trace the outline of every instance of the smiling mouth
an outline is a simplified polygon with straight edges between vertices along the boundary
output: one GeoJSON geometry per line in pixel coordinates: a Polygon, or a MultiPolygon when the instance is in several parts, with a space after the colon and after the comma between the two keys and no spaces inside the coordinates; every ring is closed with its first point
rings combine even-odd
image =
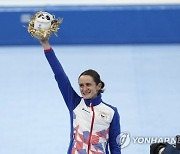
{"type": "Polygon", "coordinates": [[[89,92],[87,93],[83,93],[83,95],[89,95],[91,93],[89,92]]]}
{"type": "Polygon", "coordinates": [[[85,96],[90,94],[92,92],[83,92],[82,94],[85,96]]]}

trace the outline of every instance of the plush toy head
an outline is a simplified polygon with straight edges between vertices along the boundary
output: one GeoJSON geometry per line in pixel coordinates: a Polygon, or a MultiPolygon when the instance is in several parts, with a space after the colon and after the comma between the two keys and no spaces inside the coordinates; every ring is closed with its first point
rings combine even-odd
{"type": "Polygon", "coordinates": [[[35,18],[34,25],[34,29],[39,30],[46,30],[50,28],[51,24],[54,19],[54,16],[50,14],[47,12],[42,12],[35,18]]]}

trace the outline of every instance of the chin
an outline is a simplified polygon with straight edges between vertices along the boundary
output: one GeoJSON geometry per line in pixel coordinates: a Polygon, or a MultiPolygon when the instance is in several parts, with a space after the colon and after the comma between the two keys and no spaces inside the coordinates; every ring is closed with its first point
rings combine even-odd
{"type": "Polygon", "coordinates": [[[91,99],[92,97],[90,94],[88,95],[82,95],[84,99],[91,99]]]}
{"type": "Polygon", "coordinates": [[[91,99],[91,97],[85,96],[82,97],[85,99],[91,99]]]}

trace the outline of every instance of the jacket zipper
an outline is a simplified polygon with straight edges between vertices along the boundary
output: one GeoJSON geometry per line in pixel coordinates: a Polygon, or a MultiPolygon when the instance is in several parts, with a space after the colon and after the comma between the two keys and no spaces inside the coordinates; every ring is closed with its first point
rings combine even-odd
{"type": "Polygon", "coordinates": [[[94,109],[92,103],[91,105],[91,109],[93,113],[91,124],[90,132],[89,136],[88,147],[88,154],[89,154],[90,150],[90,146],[91,146],[90,142],[92,134],[93,127],[94,123],[95,114],[94,109]]]}

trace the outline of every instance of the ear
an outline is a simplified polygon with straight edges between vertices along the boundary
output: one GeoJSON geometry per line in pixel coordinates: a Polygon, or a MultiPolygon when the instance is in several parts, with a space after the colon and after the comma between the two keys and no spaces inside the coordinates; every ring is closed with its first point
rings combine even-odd
{"type": "Polygon", "coordinates": [[[96,86],[98,86],[98,89],[99,91],[102,87],[102,83],[100,83],[96,86]]]}

